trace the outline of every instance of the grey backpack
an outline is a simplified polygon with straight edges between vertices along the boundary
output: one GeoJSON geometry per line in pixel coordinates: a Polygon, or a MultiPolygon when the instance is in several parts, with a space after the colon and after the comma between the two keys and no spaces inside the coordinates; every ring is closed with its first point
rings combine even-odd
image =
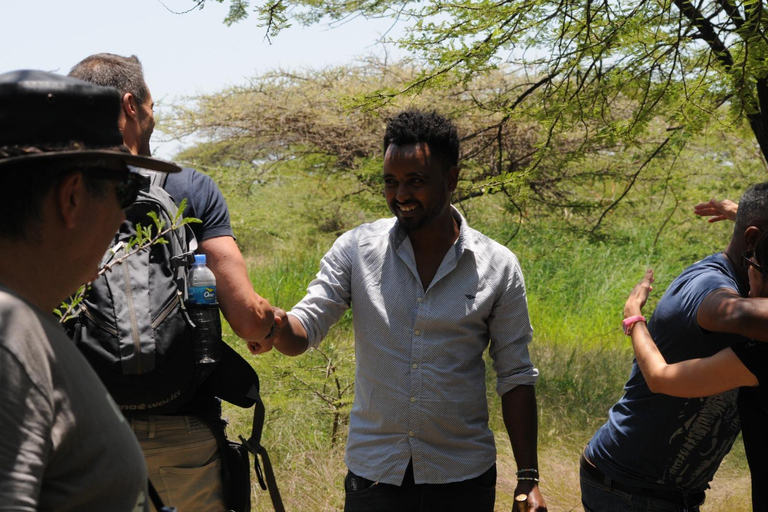
{"type": "Polygon", "coordinates": [[[90,285],[85,297],[80,314],[68,323],[68,331],[124,412],[163,414],[175,412],[193,395],[203,376],[195,362],[192,325],[184,306],[187,268],[194,259],[195,239],[188,224],[164,234],[161,241],[127,256],[133,249],[127,244],[139,231],[151,227],[153,234],[159,233],[153,215],[167,228],[173,225],[178,209],[173,199],[163,188],[167,175],[159,172],[140,170],[148,179],[137,200],[126,213],[126,218],[100,264],[110,269],[90,285]]]}

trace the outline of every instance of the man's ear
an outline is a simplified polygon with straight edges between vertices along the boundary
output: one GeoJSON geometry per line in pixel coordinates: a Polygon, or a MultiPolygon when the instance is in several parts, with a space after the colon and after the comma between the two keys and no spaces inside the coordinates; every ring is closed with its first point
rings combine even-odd
{"type": "Polygon", "coordinates": [[[447,171],[446,180],[447,178],[448,188],[451,193],[453,193],[457,187],[458,179],[458,166],[453,166],[447,171]]]}
{"type": "Polygon", "coordinates": [[[134,120],[138,119],[138,105],[134,96],[132,93],[125,93],[122,98],[122,108],[123,112],[126,117],[134,120]]]}
{"type": "Polygon", "coordinates": [[[756,243],[761,234],[761,230],[755,226],[749,226],[745,231],[745,247],[747,251],[751,251],[755,249],[756,243]]]}
{"type": "Polygon", "coordinates": [[[79,218],[82,214],[81,210],[84,205],[84,196],[87,192],[85,185],[83,176],[81,172],[73,172],[65,176],[56,187],[54,191],[56,206],[59,215],[66,228],[71,229],[75,227],[79,218]]]}

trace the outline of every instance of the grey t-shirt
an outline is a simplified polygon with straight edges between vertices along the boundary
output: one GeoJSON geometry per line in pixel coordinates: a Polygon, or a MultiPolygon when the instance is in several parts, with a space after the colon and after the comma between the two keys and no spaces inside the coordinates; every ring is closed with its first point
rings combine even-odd
{"type": "Polygon", "coordinates": [[[148,510],[146,467],[140,447],[127,423],[92,369],[52,316],[41,312],[4,287],[0,287],[0,510],[27,511],[75,511],[144,512],[148,510]]]}

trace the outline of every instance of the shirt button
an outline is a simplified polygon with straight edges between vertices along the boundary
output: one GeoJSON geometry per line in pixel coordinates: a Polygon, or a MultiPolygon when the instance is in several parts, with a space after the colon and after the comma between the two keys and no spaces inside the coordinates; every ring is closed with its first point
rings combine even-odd
{"type": "Polygon", "coordinates": [[[411,403],[414,403],[416,401],[416,397],[411,397],[410,399],[411,403]]]}
{"type": "Polygon", "coordinates": [[[418,364],[417,363],[413,363],[412,366],[413,369],[417,369],[418,368],[418,364]]]}
{"type": "Polygon", "coordinates": [[[414,333],[417,337],[418,336],[421,334],[420,330],[415,330],[414,333]]]}
{"type": "Polygon", "coordinates": [[[418,297],[417,300],[418,303],[422,303],[423,302],[423,298],[422,297],[418,297]]]}
{"type": "Polygon", "coordinates": [[[415,435],[413,431],[409,431],[408,434],[411,438],[412,437],[415,435]]]}

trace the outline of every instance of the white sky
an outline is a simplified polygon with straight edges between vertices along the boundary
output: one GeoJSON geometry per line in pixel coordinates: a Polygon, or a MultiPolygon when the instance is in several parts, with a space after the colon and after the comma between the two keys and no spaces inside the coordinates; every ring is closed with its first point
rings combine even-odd
{"type": "MultiPolygon", "coordinates": [[[[313,68],[349,62],[361,55],[384,52],[376,42],[391,26],[391,21],[358,19],[331,29],[325,24],[308,28],[296,26],[273,38],[271,46],[265,39],[263,28],[257,27],[255,17],[230,27],[222,24],[228,10],[228,0],[223,4],[208,0],[204,9],[178,15],[167,10],[184,11],[195,5],[194,0],[164,0],[166,7],[158,0],[0,0],[0,72],[18,69],[39,69],[66,74],[72,66],[90,54],[104,52],[138,56],[143,63],[146,79],[155,101],[160,109],[184,96],[217,91],[231,85],[245,84],[247,78],[268,70],[280,68],[313,68]]],[[[178,144],[161,142],[162,134],[153,136],[153,151],[157,156],[169,158],[178,144]]],[[[399,54],[390,48],[390,56],[399,54]]]]}

